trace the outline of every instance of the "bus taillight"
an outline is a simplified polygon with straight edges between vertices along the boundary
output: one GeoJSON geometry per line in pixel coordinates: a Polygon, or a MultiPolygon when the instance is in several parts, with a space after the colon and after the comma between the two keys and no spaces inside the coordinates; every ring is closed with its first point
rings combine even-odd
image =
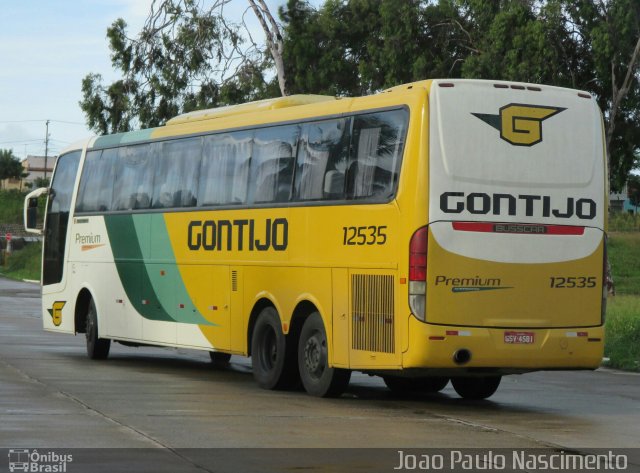
{"type": "Polygon", "coordinates": [[[426,315],[426,282],[428,230],[426,226],[417,230],[413,235],[410,242],[409,265],[409,303],[411,311],[419,320],[425,321],[426,315]]]}

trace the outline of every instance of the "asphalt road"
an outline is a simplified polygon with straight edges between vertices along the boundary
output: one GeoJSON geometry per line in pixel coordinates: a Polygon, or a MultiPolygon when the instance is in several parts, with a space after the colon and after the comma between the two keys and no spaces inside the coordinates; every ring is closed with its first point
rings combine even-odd
{"type": "MultiPolygon", "coordinates": [[[[212,369],[207,353],[159,348],[129,348],[114,343],[108,361],[90,361],[85,354],[84,337],[48,333],[41,330],[39,286],[0,279],[0,449],[140,448],[141,463],[150,451],[169,452],[161,462],[167,471],[228,471],[223,468],[207,467],[205,462],[194,460],[200,453],[181,449],[217,449],[219,459],[228,451],[243,452],[242,457],[253,458],[252,450],[226,450],[230,448],[275,448],[274,452],[291,452],[290,448],[365,448],[361,461],[376,463],[370,453],[375,449],[478,448],[484,449],[509,448],[513,449],[540,448],[585,451],[598,448],[626,448],[630,470],[640,467],[640,374],[601,369],[594,372],[548,372],[506,377],[496,395],[486,401],[467,401],[460,399],[449,385],[441,394],[408,398],[395,398],[378,378],[354,373],[348,392],[339,399],[315,399],[301,392],[262,391],[253,381],[249,359],[234,356],[228,369],[212,369]]],[[[324,450],[326,461],[338,461],[340,450],[324,450]]],[[[315,455],[308,450],[299,450],[308,461],[315,455]]],[[[0,471],[7,467],[0,456],[0,471]]],[[[353,464],[343,471],[357,470],[353,464]]],[[[254,471],[267,471],[262,466],[254,471]]]]}

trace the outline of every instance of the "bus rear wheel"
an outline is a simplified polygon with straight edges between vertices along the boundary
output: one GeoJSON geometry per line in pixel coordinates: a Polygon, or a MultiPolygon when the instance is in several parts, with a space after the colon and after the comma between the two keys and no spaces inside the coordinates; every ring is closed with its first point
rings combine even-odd
{"type": "Polygon", "coordinates": [[[445,377],[426,377],[408,378],[396,376],[384,376],[383,379],[388,388],[393,392],[398,394],[415,393],[435,393],[441,391],[449,383],[449,378],[445,377]]]}
{"type": "Polygon", "coordinates": [[[318,312],[313,312],[305,321],[301,331],[298,347],[298,366],[302,383],[308,394],[320,397],[336,397],[342,394],[348,386],[351,374],[350,370],[329,367],[328,360],[327,338],[322,318],[318,312]]]}
{"type": "Polygon", "coordinates": [[[456,392],[462,397],[466,399],[473,399],[478,400],[485,399],[493,395],[499,387],[502,376],[486,376],[484,377],[456,377],[451,379],[452,384],[456,392]]]}
{"type": "Polygon", "coordinates": [[[295,350],[291,347],[282,330],[279,316],[274,307],[265,307],[259,314],[253,332],[251,344],[251,351],[253,374],[255,380],[263,389],[282,389],[291,387],[297,383],[298,378],[295,360],[295,350]]]}
{"type": "Polygon", "coordinates": [[[107,339],[102,339],[99,337],[97,311],[93,299],[90,298],[87,312],[85,329],[87,353],[90,359],[106,359],[109,353],[111,340],[107,339]]]}

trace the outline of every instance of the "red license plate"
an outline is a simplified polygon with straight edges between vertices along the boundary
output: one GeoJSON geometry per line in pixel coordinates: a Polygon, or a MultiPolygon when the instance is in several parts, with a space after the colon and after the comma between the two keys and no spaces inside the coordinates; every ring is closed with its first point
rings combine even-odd
{"type": "Polygon", "coordinates": [[[535,339],[535,334],[532,332],[519,332],[509,331],[504,333],[504,342],[508,344],[533,344],[535,339]]]}

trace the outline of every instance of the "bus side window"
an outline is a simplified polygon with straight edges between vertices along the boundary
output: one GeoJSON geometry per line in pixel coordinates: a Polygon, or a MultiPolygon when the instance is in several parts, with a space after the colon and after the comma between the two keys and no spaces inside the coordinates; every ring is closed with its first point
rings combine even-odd
{"type": "Polygon", "coordinates": [[[252,153],[249,193],[249,202],[259,203],[282,202],[287,202],[290,198],[293,175],[293,158],[297,139],[299,134],[299,126],[278,126],[268,128],[258,129],[255,134],[252,153]]]}
{"type": "Polygon", "coordinates": [[[120,148],[118,158],[119,164],[116,168],[116,177],[115,177],[113,210],[127,210],[146,209],[150,207],[153,188],[153,180],[154,176],[152,159],[153,155],[157,154],[158,144],[142,144],[144,145],[127,146],[120,148]]]}
{"type": "Polygon", "coordinates": [[[352,142],[354,147],[348,172],[348,196],[355,199],[372,197],[376,198],[389,198],[395,193],[397,185],[407,127],[408,113],[405,109],[361,115],[355,117],[352,142]]]}
{"type": "Polygon", "coordinates": [[[239,131],[241,132],[228,133],[206,136],[203,141],[203,147],[202,162],[200,170],[197,201],[199,206],[210,206],[236,204],[244,204],[246,200],[248,175],[253,137],[253,131],[239,131]]]}
{"type": "Polygon", "coordinates": [[[152,203],[152,208],[178,208],[195,206],[198,180],[200,169],[202,150],[202,141],[200,137],[168,141],[158,144],[159,154],[156,159],[155,166],[155,174],[152,203]]]}
{"type": "Polygon", "coordinates": [[[304,124],[299,143],[296,168],[295,187],[295,198],[300,201],[315,200],[336,200],[344,198],[344,184],[347,162],[349,119],[337,119],[304,124]]]}
{"type": "Polygon", "coordinates": [[[80,185],[76,205],[76,211],[81,212],[102,212],[111,210],[111,206],[113,190],[114,162],[118,154],[117,148],[111,148],[109,149],[90,151],[88,152],[84,163],[80,185]]]}

